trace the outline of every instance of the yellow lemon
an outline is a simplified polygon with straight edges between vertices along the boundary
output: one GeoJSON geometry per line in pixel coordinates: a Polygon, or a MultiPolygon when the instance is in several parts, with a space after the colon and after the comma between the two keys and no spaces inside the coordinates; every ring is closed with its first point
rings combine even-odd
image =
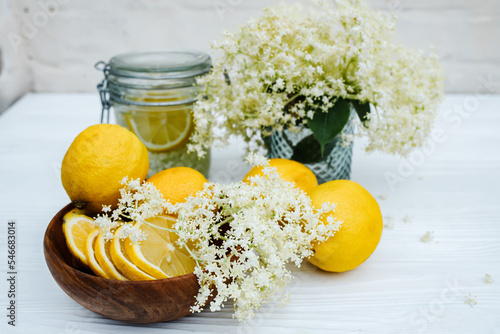
{"type": "MultiPolygon", "coordinates": [[[[347,180],[335,180],[320,185],[310,193],[312,204],[319,209],[325,202],[338,204],[332,216],[343,221],[342,225],[337,233],[324,242],[314,245],[314,255],[308,258],[309,262],[323,270],[334,272],[342,272],[353,269],[363,263],[375,250],[380,240],[383,227],[382,215],[378,204],[372,195],[358,183],[347,180]]],[[[326,224],[326,216],[322,223],[326,224]]]]}
{"type": "Polygon", "coordinates": [[[63,224],[62,226],[68,248],[72,255],[79,259],[84,264],[88,266],[89,265],[87,257],[85,253],[86,242],[88,236],[96,227],[93,219],[82,214],[76,213],[72,210],[63,217],[63,224]]]}
{"type": "Polygon", "coordinates": [[[204,184],[208,182],[206,178],[199,172],[194,169],[187,167],[176,167],[164,170],[150,177],[147,181],[153,184],[158,189],[165,199],[169,200],[173,204],[185,202],[188,197],[195,194],[204,188],[204,184]]]}
{"type": "Polygon", "coordinates": [[[74,208],[69,211],[69,212],[65,214],[65,218],[67,219],[73,215],[84,215],[89,216],[89,212],[88,212],[85,210],[81,210],[77,208],[74,208]]]}
{"type": "Polygon", "coordinates": [[[89,127],[79,134],[68,149],[62,163],[61,172],[61,178],[64,188],[76,207],[94,212],[100,212],[103,204],[116,207],[120,195],[119,190],[122,186],[120,181],[125,177],[144,180],[148,172],[149,166],[149,161],[147,149],[133,133],[119,125],[100,124],[89,127]]]}
{"type": "Polygon", "coordinates": [[[179,236],[174,232],[168,231],[163,228],[172,229],[176,219],[169,216],[158,216],[153,218],[148,219],[147,223],[136,223],[133,229],[139,229],[147,234],[147,238],[137,243],[125,243],[124,246],[127,254],[135,265],[148,274],[158,279],[178,276],[193,272],[196,264],[185,247],[179,247],[176,242],[179,236]]]}
{"type": "Polygon", "coordinates": [[[98,276],[105,278],[110,278],[109,275],[104,272],[102,268],[99,264],[96,259],[94,250],[95,248],[95,242],[97,238],[101,232],[99,228],[97,228],[89,234],[86,243],[85,253],[90,267],[93,272],[98,276]]]}
{"type": "Polygon", "coordinates": [[[110,251],[112,261],[121,273],[131,280],[154,280],[155,278],[146,273],[140,269],[131,261],[130,257],[126,254],[125,247],[125,243],[131,243],[130,238],[120,239],[119,237],[124,226],[124,224],[115,231],[113,239],[111,242],[110,251]]]}
{"type": "MultiPolygon", "coordinates": [[[[269,162],[271,167],[275,167],[283,180],[295,183],[296,187],[302,190],[306,193],[310,193],[318,184],[316,177],[310,169],[301,163],[292,160],[284,159],[270,159],[269,162]]],[[[243,180],[244,182],[249,183],[250,181],[250,177],[258,175],[263,175],[262,168],[261,166],[255,166],[246,174],[243,180]]]]}
{"type": "Polygon", "coordinates": [[[94,247],[95,257],[100,267],[105,274],[110,278],[118,280],[128,280],[116,267],[111,258],[110,250],[111,240],[105,240],[104,236],[101,232],[96,238],[94,243],[94,247]]]}

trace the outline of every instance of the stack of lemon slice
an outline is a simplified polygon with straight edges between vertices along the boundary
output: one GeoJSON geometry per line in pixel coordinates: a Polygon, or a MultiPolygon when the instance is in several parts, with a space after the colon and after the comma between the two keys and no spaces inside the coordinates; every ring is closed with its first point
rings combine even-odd
{"type": "Polygon", "coordinates": [[[70,252],[97,275],[101,277],[119,280],[152,280],[183,275],[194,271],[195,261],[189,256],[189,252],[175,244],[178,237],[176,233],[168,231],[161,228],[171,228],[175,222],[175,218],[168,216],[158,216],[151,219],[146,223],[135,223],[134,229],[139,229],[147,235],[146,239],[140,242],[132,243],[129,238],[122,239],[118,237],[121,233],[122,226],[115,230],[113,239],[106,240],[100,229],[95,226],[93,219],[79,211],[72,210],[63,217],[63,230],[70,252]]]}

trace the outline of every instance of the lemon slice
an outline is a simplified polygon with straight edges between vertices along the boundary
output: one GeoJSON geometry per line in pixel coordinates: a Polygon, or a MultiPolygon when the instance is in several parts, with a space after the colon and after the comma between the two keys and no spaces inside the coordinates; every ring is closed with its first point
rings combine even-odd
{"type": "Polygon", "coordinates": [[[168,278],[182,275],[193,272],[196,264],[194,260],[190,257],[188,252],[185,248],[181,248],[175,243],[178,238],[176,233],[152,227],[151,225],[167,228],[172,228],[176,220],[168,216],[158,216],[148,220],[149,224],[143,223],[136,223],[133,229],[141,229],[147,236],[147,238],[137,243],[125,243],[125,249],[130,258],[135,265],[155,278],[168,278]]]}
{"type": "Polygon", "coordinates": [[[125,116],[129,127],[145,145],[149,151],[156,152],[164,152],[172,150],[186,143],[192,131],[193,123],[191,113],[189,109],[176,110],[163,112],[150,112],[132,113],[125,116]]]}
{"type": "Polygon", "coordinates": [[[87,237],[95,228],[94,220],[87,216],[70,211],[63,218],[63,230],[68,248],[72,255],[79,259],[86,265],[88,265],[88,261],[85,252],[87,237]]]}
{"type": "Polygon", "coordinates": [[[88,261],[88,263],[92,271],[98,276],[105,278],[110,278],[103,270],[97,261],[95,255],[94,250],[95,246],[95,242],[100,233],[100,230],[101,229],[97,228],[91,232],[88,236],[86,243],[85,253],[88,261]]]}
{"type": "Polygon", "coordinates": [[[155,278],[141,270],[136,265],[132,263],[125,250],[124,243],[129,243],[131,242],[129,238],[121,239],[118,237],[120,234],[124,226],[122,226],[115,231],[113,240],[111,242],[110,250],[111,258],[113,262],[121,273],[131,280],[154,280],[155,278]]]}
{"type": "Polygon", "coordinates": [[[96,259],[102,269],[110,278],[118,280],[128,280],[128,278],[123,275],[115,266],[111,260],[110,253],[110,247],[111,241],[109,240],[106,241],[103,234],[101,232],[96,238],[94,249],[96,259]]]}

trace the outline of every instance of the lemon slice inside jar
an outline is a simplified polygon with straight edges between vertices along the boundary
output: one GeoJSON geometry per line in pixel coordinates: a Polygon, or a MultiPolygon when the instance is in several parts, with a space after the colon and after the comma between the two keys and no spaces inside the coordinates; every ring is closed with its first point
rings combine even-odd
{"type": "Polygon", "coordinates": [[[160,112],[156,111],[148,112],[133,112],[125,116],[129,127],[139,138],[142,141],[149,151],[156,152],[165,152],[173,150],[185,144],[188,140],[193,128],[193,123],[190,109],[179,109],[170,111],[160,112]]]}

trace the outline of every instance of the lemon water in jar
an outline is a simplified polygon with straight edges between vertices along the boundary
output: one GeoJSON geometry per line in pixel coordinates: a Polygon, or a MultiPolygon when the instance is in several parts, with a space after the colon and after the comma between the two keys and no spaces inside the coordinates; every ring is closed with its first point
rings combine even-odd
{"type": "Polygon", "coordinates": [[[199,90],[194,86],[196,78],[205,74],[211,69],[211,58],[207,53],[188,51],[163,51],[159,52],[140,52],[117,55],[110,60],[108,64],[101,62],[95,66],[104,72],[105,78],[98,86],[103,106],[103,113],[100,122],[109,121],[109,109],[113,109],[118,124],[127,128],[139,137],[149,151],[150,168],[148,177],[164,169],[179,166],[185,166],[193,168],[199,171],[207,177],[210,164],[210,152],[200,160],[195,152],[188,152],[187,144],[194,127],[191,111],[199,90]]]}

